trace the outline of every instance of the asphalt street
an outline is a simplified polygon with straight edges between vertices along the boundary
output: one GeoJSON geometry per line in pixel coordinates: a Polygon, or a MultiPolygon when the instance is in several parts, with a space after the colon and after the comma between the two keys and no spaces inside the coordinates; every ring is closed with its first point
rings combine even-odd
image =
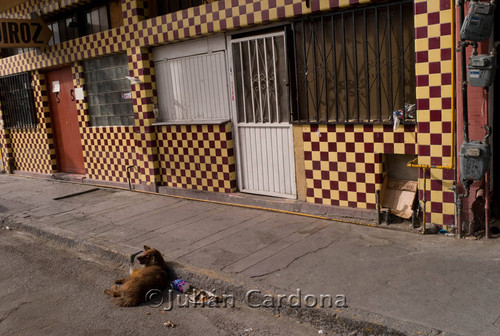
{"type": "Polygon", "coordinates": [[[256,309],[240,304],[233,308],[196,308],[192,307],[184,308],[173,305],[172,311],[165,311],[163,307],[153,308],[146,304],[137,307],[123,308],[115,306],[103,292],[104,288],[111,286],[113,279],[127,275],[128,267],[68,249],[29,234],[8,230],[0,229],[0,335],[253,335],[318,335],[318,329],[281,316],[278,317],[267,311],[256,309]],[[163,326],[168,321],[172,321],[176,328],[163,326]]]}

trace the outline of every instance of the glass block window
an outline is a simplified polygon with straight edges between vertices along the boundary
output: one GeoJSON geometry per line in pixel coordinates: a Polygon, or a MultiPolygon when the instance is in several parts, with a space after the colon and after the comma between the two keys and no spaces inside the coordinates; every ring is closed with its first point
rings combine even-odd
{"type": "Polygon", "coordinates": [[[133,105],[131,97],[131,89],[130,82],[124,77],[129,75],[128,64],[128,59],[126,54],[117,54],[85,61],[83,62],[87,93],[88,106],[91,126],[125,126],[134,124],[133,105]]]}

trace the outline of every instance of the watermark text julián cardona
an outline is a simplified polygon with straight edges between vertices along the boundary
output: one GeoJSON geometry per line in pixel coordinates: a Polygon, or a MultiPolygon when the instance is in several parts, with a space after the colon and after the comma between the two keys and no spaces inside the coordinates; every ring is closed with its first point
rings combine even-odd
{"type": "MultiPolygon", "coordinates": [[[[244,299],[244,303],[251,308],[282,308],[286,307],[295,308],[347,308],[347,297],[343,294],[338,294],[334,296],[327,294],[322,294],[318,295],[312,294],[307,294],[303,295],[301,289],[297,289],[295,293],[291,294],[264,294],[259,290],[253,289],[246,292],[244,299]]],[[[171,310],[174,306],[178,308],[198,307],[219,308],[231,308],[235,307],[235,296],[232,294],[224,294],[218,295],[204,302],[194,302],[190,298],[189,294],[185,294],[169,289],[166,294],[158,289],[152,289],[146,295],[146,300],[151,307],[158,307],[163,306],[165,310],[171,310]]]]}

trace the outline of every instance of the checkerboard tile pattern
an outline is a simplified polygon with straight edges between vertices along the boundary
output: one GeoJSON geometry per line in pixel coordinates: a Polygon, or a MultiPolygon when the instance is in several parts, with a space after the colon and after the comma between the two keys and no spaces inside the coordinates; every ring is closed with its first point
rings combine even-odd
{"type": "MultiPolygon", "coordinates": [[[[0,60],[0,76],[73,63],[88,58],[119,52],[128,52],[131,76],[140,78],[144,84],[133,85],[135,126],[100,129],[89,127],[85,103],[80,105],[82,134],[89,177],[123,181],[123,175],[111,176],[107,169],[123,170],[128,164],[140,166],[134,181],[154,183],[161,181],[170,185],[194,188],[211,188],[195,167],[186,164],[193,158],[171,153],[172,148],[165,145],[166,137],[183,136],[182,132],[196,134],[181,127],[162,127],[156,138],[154,127],[154,69],[150,56],[150,47],[195,37],[287,19],[302,15],[374,2],[378,0],[311,0],[309,9],[303,0],[222,0],[159,17],[143,20],[147,15],[146,0],[123,0],[125,26],[62,43],[39,55],[35,52],[18,55],[0,60]],[[126,153],[124,158],[107,158],[117,153],[117,149],[126,153]],[[92,156],[110,159],[103,167],[102,161],[93,161],[92,156]],[[165,163],[166,155],[175,155],[176,162],[165,163]],[[165,181],[167,174],[174,174],[175,179],[165,181]],[[162,166],[158,166],[158,155],[162,166]],[[181,162],[186,162],[181,170],[181,162]],[[134,139],[130,146],[128,141],[134,139]]],[[[383,171],[383,153],[418,154],[420,164],[451,165],[449,158],[452,149],[451,130],[452,51],[451,0],[415,0],[415,34],[418,124],[416,130],[412,125],[394,132],[381,126],[323,126],[306,128],[303,133],[306,159],[307,200],[310,202],[367,208],[374,208],[374,189],[380,188],[383,171]],[[337,147],[336,151],[324,150],[325,146],[337,147]]],[[[434,224],[453,224],[453,210],[449,187],[455,178],[449,170],[430,169],[428,173],[428,216],[434,224]]],[[[0,15],[7,17],[27,17],[30,12],[48,13],[82,2],[77,0],[64,0],[57,2],[31,0],[0,15]]],[[[212,182],[224,180],[224,186],[216,190],[233,190],[235,178],[220,177],[219,172],[212,182]]],[[[8,131],[1,129],[2,142],[10,155],[8,131]]],[[[26,132],[26,136],[36,138],[36,134],[26,132]]],[[[212,160],[213,156],[207,153],[203,158],[212,160]]],[[[419,182],[422,191],[423,180],[421,175],[419,182]]],[[[227,134],[228,130],[214,134],[227,134]]],[[[229,170],[230,177],[236,172],[229,170]]],[[[50,148],[47,156],[50,162],[50,148]]]]}
{"type": "MultiPolygon", "coordinates": [[[[436,1],[415,0],[415,40],[417,95],[418,127],[418,163],[423,165],[450,166],[453,147],[452,134],[452,92],[453,88],[452,77],[453,68],[452,55],[454,47],[454,42],[452,38],[452,14],[451,1],[444,0],[436,1]]],[[[455,178],[453,170],[427,169],[426,173],[429,179],[426,186],[427,194],[427,217],[433,224],[448,225],[454,225],[454,204],[453,193],[449,189],[453,184],[455,178]]],[[[423,200],[423,180],[420,179],[419,184],[420,193],[419,198],[423,200]]],[[[425,172],[420,171],[421,178],[425,172]]]]}
{"type": "Polygon", "coordinates": [[[132,48],[127,51],[129,62],[129,72],[131,77],[138,78],[142,83],[132,85],[132,94],[135,124],[134,127],[134,136],[139,168],[144,183],[148,186],[152,186],[159,182],[160,178],[159,174],[158,151],[157,144],[156,127],[152,126],[156,120],[154,109],[156,102],[156,85],[152,52],[147,48],[132,48]]]}
{"type": "Polygon", "coordinates": [[[162,178],[162,184],[167,186],[218,192],[236,192],[236,176],[234,146],[230,122],[223,125],[197,125],[165,126],[159,127],[158,136],[160,170],[162,178]]]}
{"type": "Polygon", "coordinates": [[[11,129],[9,136],[12,148],[12,155],[17,169],[46,174],[50,174],[56,171],[56,158],[55,147],[52,134],[50,115],[48,100],[47,87],[45,81],[45,76],[37,71],[34,71],[32,79],[32,84],[34,88],[34,96],[36,112],[36,116],[38,123],[36,127],[29,129],[11,129]]]}
{"type": "Polygon", "coordinates": [[[405,125],[394,132],[391,125],[308,125],[303,127],[304,158],[307,192],[306,190],[306,200],[312,203],[359,208],[376,209],[376,191],[381,189],[383,181],[383,154],[415,154],[416,137],[414,125],[405,125]]]}
{"type": "Polygon", "coordinates": [[[122,9],[124,21],[125,25],[130,25],[146,19],[148,0],[130,0],[128,1],[122,1],[122,9]]]}
{"type": "Polygon", "coordinates": [[[9,166],[8,162],[12,157],[12,149],[10,137],[10,130],[5,129],[4,127],[4,123],[3,119],[1,101],[0,103],[0,141],[1,153],[2,157],[1,159],[4,165],[4,169],[8,171],[9,170],[9,166]]]}
{"type": "Polygon", "coordinates": [[[84,161],[85,163],[86,177],[90,179],[101,180],[122,183],[128,183],[127,174],[127,169],[129,169],[131,177],[131,184],[140,184],[140,178],[137,165],[133,127],[120,126],[118,127],[88,127],[82,135],[84,161]]]}
{"type": "Polygon", "coordinates": [[[57,1],[51,0],[29,0],[22,3],[15,7],[9,9],[4,12],[0,13],[0,18],[30,18],[30,13],[36,13],[40,15],[45,15],[50,13],[54,13],[74,6],[90,2],[93,0],[61,0],[57,1]]]}
{"type": "Polygon", "coordinates": [[[454,221],[455,206],[454,201],[454,192],[450,188],[454,185],[455,175],[454,170],[448,169],[421,169],[419,177],[419,199],[423,201],[424,197],[423,192],[425,180],[425,187],[426,193],[425,197],[427,201],[426,208],[426,222],[448,226],[453,225],[454,221]]]}
{"type": "MultiPolygon", "coordinates": [[[[62,43],[56,46],[50,47],[47,52],[39,55],[35,52],[15,56],[0,60],[0,74],[3,75],[66,64],[84,59],[127,50],[131,48],[148,47],[235,29],[291,18],[302,15],[333,9],[379,1],[380,0],[327,0],[311,1],[311,8],[307,8],[305,0],[271,0],[267,1],[253,0],[223,0],[145,20],[140,20],[146,12],[145,0],[124,0],[123,5],[125,20],[129,19],[124,26],[62,43]],[[136,19],[131,19],[134,13],[140,16],[136,19]]],[[[22,17],[33,11],[47,11],[51,2],[46,0],[38,4],[37,0],[32,0],[21,7],[11,10],[3,15],[15,15],[7,13],[19,13],[22,17]]],[[[77,1],[72,0],[62,0],[60,7],[76,5],[77,1]]]]}
{"type": "MultiPolygon", "coordinates": [[[[88,111],[88,105],[84,99],[76,102],[77,106],[85,169],[87,178],[91,179],[122,183],[128,183],[127,173],[127,169],[129,169],[132,184],[139,184],[140,181],[135,150],[135,144],[133,126],[105,127],[90,127],[90,119],[88,111]]],[[[82,88],[86,94],[85,80],[82,65],[76,62],[72,65],[73,83],[75,88],[82,88]]]]}

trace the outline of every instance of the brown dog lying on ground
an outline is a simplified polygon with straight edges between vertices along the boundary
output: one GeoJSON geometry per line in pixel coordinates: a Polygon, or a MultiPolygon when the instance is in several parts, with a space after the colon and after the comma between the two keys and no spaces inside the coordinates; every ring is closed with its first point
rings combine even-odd
{"type": "Polygon", "coordinates": [[[149,290],[154,289],[163,290],[168,285],[169,277],[167,270],[167,265],[159,251],[148,246],[144,246],[145,253],[137,258],[138,262],[144,266],[131,276],[131,277],[115,280],[112,289],[105,289],[105,294],[112,296],[115,303],[119,306],[126,307],[135,306],[145,301],[145,296],[149,290]]]}

